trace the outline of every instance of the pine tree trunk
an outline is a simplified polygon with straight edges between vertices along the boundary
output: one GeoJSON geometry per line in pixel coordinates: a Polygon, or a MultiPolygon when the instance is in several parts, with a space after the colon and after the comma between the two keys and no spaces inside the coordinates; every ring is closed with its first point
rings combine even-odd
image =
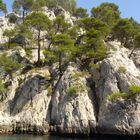
{"type": "Polygon", "coordinates": [[[49,51],[52,44],[52,41],[50,41],[48,47],[48,49],[49,51]]]}
{"type": "Polygon", "coordinates": [[[25,16],[25,10],[23,10],[22,15],[23,22],[24,24],[25,16]]]}
{"type": "Polygon", "coordinates": [[[10,36],[8,40],[8,44],[7,48],[10,49],[10,45],[11,39],[10,36]]]}
{"type": "Polygon", "coordinates": [[[132,51],[131,49],[131,52],[128,57],[131,58],[134,51],[135,51],[136,47],[133,47],[132,51]]]}
{"type": "Polygon", "coordinates": [[[40,66],[40,52],[41,48],[40,39],[40,32],[41,32],[39,28],[38,33],[38,56],[37,65],[40,66]]]}

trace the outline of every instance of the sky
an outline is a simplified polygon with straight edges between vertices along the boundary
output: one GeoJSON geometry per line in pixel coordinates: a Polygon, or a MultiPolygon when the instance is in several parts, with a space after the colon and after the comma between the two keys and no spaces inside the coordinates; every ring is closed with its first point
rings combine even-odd
{"type": "MultiPolygon", "coordinates": [[[[121,15],[123,18],[127,18],[132,17],[137,21],[140,23],[140,0],[77,0],[78,4],[79,7],[83,7],[89,10],[87,11],[90,12],[91,8],[94,7],[99,6],[101,3],[106,2],[112,2],[116,4],[120,7],[121,15]]],[[[3,0],[7,5],[9,11],[11,11],[11,7],[13,0],[3,0]]]]}
{"type": "Polygon", "coordinates": [[[89,12],[91,8],[92,10],[92,7],[95,7],[99,5],[104,2],[112,2],[118,5],[121,12],[121,16],[124,18],[126,18],[133,17],[136,21],[140,22],[140,0],[77,0],[78,2],[78,6],[83,7],[87,9],[88,9],[89,12]]]}

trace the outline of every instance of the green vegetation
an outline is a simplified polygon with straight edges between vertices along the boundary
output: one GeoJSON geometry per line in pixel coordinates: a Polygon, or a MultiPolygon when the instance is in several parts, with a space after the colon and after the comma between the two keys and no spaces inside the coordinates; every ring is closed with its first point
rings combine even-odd
{"type": "Polygon", "coordinates": [[[135,85],[132,85],[129,87],[129,91],[130,93],[135,95],[136,94],[140,94],[140,86],[135,85]]]}
{"type": "Polygon", "coordinates": [[[128,20],[130,19],[119,19],[118,21],[114,26],[112,30],[114,37],[115,38],[119,40],[117,41],[120,41],[122,45],[124,45],[126,47],[130,47],[130,43],[133,37],[134,33],[134,29],[133,24],[128,20]]]}
{"type": "Polygon", "coordinates": [[[76,1],[77,0],[45,0],[46,2],[46,6],[50,8],[50,9],[56,7],[60,6],[71,13],[72,15],[75,11],[77,6],[76,1]]]}
{"type": "Polygon", "coordinates": [[[54,36],[53,41],[54,42],[52,42],[55,47],[56,45],[56,47],[48,51],[48,50],[45,52],[43,53],[47,55],[47,59],[50,61],[56,62],[56,60],[59,64],[59,71],[60,77],[63,73],[64,69],[63,70],[62,65],[67,64],[70,60],[71,51],[74,45],[74,43],[72,39],[71,39],[69,35],[65,34],[58,34],[54,36]]]}
{"type": "Polygon", "coordinates": [[[91,12],[92,16],[99,19],[107,24],[111,27],[113,26],[120,17],[120,14],[119,7],[113,3],[111,3],[105,2],[107,3],[102,3],[100,6],[92,8],[91,12]]]}
{"type": "Polygon", "coordinates": [[[31,10],[38,12],[38,11],[42,11],[43,10],[42,7],[44,7],[46,4],[46,0],[32,0],[33,2],[32,3],[31,10]]]}
{"type": "Polygon", "coordinates": [[[100,65],[98,64],[94,64],[92,61],[90,64],[91,69],[92,68],[98,70],[100,69],[100,65]]]}
{"type": "Polygon", "coordinates": [[[32,58],[32,49],[30,48],[25,48],[26,55],[30,58],[32,58]]]}
{"type": "Polygon", "coordinates": [[[0,13],[1,11],[5,13],[7,12],[6,4],[2,2],[4,1],[2,0],[0,0],[0,13]]]}
{"type": "Polygon", "coordinates": [[[22,13],[23,22],[24,22],[25,16],[26,15],[28,11],[30,11],[31,8],[33,3],[33,0],[14,0],[13,7],[13,11],[17,13],[22,13]]]}
{"type": "Polygon", "coordinates": [[[32,10],[37,12],[42,10],[42,7],[46,6],[51,9],[55,7],[61,6],[63,8],[68,11],[72,14],[76,11],[76,0],[14,0],[13,7],[13,11],[17,13],[22,13],[23,21],[24,23],[25,16],[26,16],[28,12],[32,10]]]}
{"type": "Polygon", "coordinates": [[[99,61],[103,59],[107,56],[107,49],[106,45],[105,45],[103,40],[106,38],[110,31],[108,26],[105,23],[98,19],[94,18],[83,18],[85,19],[81,20],[81,23],[80,23],[83,28],[84,30],[85,28],[85,33],[83,35],[80,39],[81,40],[77,43],[77,47],[79,48],[77,51],[78,54],[75,54],[78,56],[80,53],[80,58],[81,62],[84,66],[82,67],[89,67],[89,65],[92,61],[95,64],[99,61]]]}
{"type": "Polygon", "coordinates": [[[70,96],[75,95],[88,89],[86,88],[88,87],[81,85],[83,84],[76,83],[78,84],[73,85],[68,88],[67,92],[70,96]]]}
{"type": "Polygon", "coordinates": [[[120,73],[125,73],[126,72],[126,68],[123,66],[119,66],[118,71],[120,73]]]}
{"type": "Polygon", "coordinates": [[[73,78],[80,79],[78,78],[83,76],[83,72],[75,72],[73,76],[73,78]]]}
{"type": "Polygon", "coordinates": [[[26,17],[25,21],[27,25],[31,28],[35,28],[37,31],[37,38],[35,37],[36,42],[37,40],[38,50],[38,59],[37,63],[39,67],[41,62],[40,57],[41,43],[40,44],[41,40],[41,33],[42,31],[46,31],[49,30],[49,25],[50,27],[51,22],[48,17],[44,14],[40,12],[36,13],[37,12],[34,12],[30,14],[26,17]]]}
{"type": "Polygon", "coordinates": [[[12,79],[12,73],[22,68],[23,67],[22,64],[20,64],[17,62],[11,59],[4,55],[1,55],[0,58],[0,67],[2,67],[11,77],[12,79]]]}
{"type": "Polygon", "coordinates": [[[79,62],[80,67],[88,69],[91,65],[97,69],[98,69],[97,62],[102,60],[107,57],[109,48],[104,43],[110,35],[112,40],[115,39],[119,40],[125,47],[132,49],[131,55],[135,49],[139,47],[139,33],[137,29],[140,28],[139,24],[132,19],[124,19],[120,17],[120,13],[119,8],[116,4],[106,2],[97,7],[93,7],[91,11],[91,17],[87,14],[87,10],[81,7],[77,8],[76,0],[18,0],[14,0],[13,7],[13,11],[23,14],[23,24],[18,25],[13,29],[9,31],[4,31],[4,35],[10,39],[7,44],[8,48],[11,46],[11,43],[16,43],[24,48],[29,57],[30,53],[31,53],[28,48],[32,48],[32,46],[38,46],[38,55],[37,66],[41,66],[42,61],[40,58],[40,52],[42,48],[42,43],[47,40],[49,42],[44,52],[46,59],[44,62],[50,66],[57,62],[59,63],[59,70],[62,74],[62,69],[63,65],[67,66],[70,61],[79,62]],[[59,11],[57,10],[60,6],[68,11],[73,15],[77,17],[77,21],[74,26],[70,26],[72,25],[66,21],[64,15],[59,15],[59,11]],[[48,16],[43,13],[43,7],[46,6],[51,9],[55,7],[56,17],[54,20],[50,20],[48,16]],[[27,15],[29,11],[33,11],[33,12],[27,15]],[[83,31],[81,35],[81,27],[83,31]],[[41,36],[43,32],[44,36],[41,36]]]}
{"type": "Polygon", "coordinates": [[[52,93],[53,91],[53,90],[51,85],[50,84],[47,88],[48,92],[49,97],[52,93]]]}
{"type": "Polygon", "coordinates": [[[138,32],[134,37],[133,47],[130,54],[129,53],[129,57],[130,59],[132,55],[135,50],[135,49],[140,48],[140,32],[138,32]]]}
{"type": "Polygon", "coordinates": [[[132,85],[130,86],[129,87],[129,93],[122,93],[118,92],[116,93],[112,93],[112,94],[108,96],[108,99],[111,101],[115,101],[121,99],[126,99],[124,100],[128,99],[132,99],[136,97],[135,96],[139,94],[140,96],[140,86],[136,85],[132,85]]]}
{"type": "Polygon", "coordinates": [[[73,95],[79,92],[79,90],[77,86],[72,86],[68,89],[67,93],[68,91],[68,94],[73,95]]]}
{"type": "Polygon", "coordinates": [[[16,33],[13,39],[13,41],[17,43],[19,45],[26,49],[27,44],[28,46],[32,46],[32,45],[34,42],[33,34],[31,30],[27,24],[19,24],[21,25],[17,25],[15,28],[16,33]]]}
{"type": "Polygon", "coordinates": [[[129,94],[128,93],[124,93],[118,92],[117,93],[113,93],[107,98],[111,101],[113,101],[121,99],[128,99],[129,98],[129,94]]]}
{"type": "Polygon", "coordinates": [[[77,8],[74,14],[74,16],[82,18],[88,17],[89,15],[87,13],[87,9],[85,9],[81,7],[79,8],[77,8]]]}
{"type": "Polygon", "coordinates": [[[8,37],[8,39],[7,48],[10,49],[11,45],[11,40],[14,36],[16,33],[14,29],[7,29],[3,32],[3,36],[8,37]]]}
{"type": "Polygon", "coordinates": [[[79,78],[88,76],[89,73],[86,71],[77,71],[71,76],[74,78],[78,80],[79,78]]]}

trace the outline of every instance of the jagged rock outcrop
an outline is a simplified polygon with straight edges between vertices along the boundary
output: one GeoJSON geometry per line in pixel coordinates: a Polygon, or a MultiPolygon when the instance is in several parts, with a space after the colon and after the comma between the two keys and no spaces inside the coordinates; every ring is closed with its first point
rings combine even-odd
{"type": "MultiPolygon", "coordinates": [[[[101,67],[100,78],[98,82],[98,90],[97,90],[99,94],[99,103],[100,109],[99,107],[98,124],[98,129],[100,133],[113,134],[132,134],[132,135],[136,134],[140,135],[140,110],[139,112],[140,106],[140,100],[139,95],[134,99],[135,100],[131,99],[126,100],[122,99],[115,101],[110,101],[108,100],[108,96],[112,94],[114,92],[123,92],[128,93],[128,87],[131,85],[140,85],[140,72],[136,67],[133,61],[128,58],[129,51],[127,49],[123,48],[119,48],[119,46],[118,45],[117,50],[112,51],[110,55],[101,63],[101,67]]],[[[111,43],[109,44],[114,46],[114,42],[109,42],[111,43]]]]}
{"type": "Polygon", "coordinates": [[[138,49],[134,51],[132,57],[133,60],[135,64],[139,69],[140,67],[140,49],[138,49]]]}
{"type": "Polygon", "coordinates": [[[59,6],[53,9],[53,14],[54,12],[55,16],[62,15],[66,18],[64,19],[73,26],[75,21],[76,21],[76,18],[70,15],[70,13],[62,8],[62,7],[59,6]]]}
{"type": "Polygon", "coordinates": [[[40,133],[44,134],[48,133],[48,131],[64,133],[87,134],[95,132],[96,126],[96,121],[92,95],[93,94],[88,88],[86,80],[75,67],[69,66],[59,81],[54,92],[49,91],[50,84],[49,81],[49,73],[47,69],[35,70],[30,70],[27,74],[15,77],[11,83],[8,87],[7,98],[1,103],[0,108],[0,132],[3,133],[36,133],[40,133]]]}
{"type": "Polygon", "coordinates": [[[49,105],[51,98],[48,93],[47,86],[49,78],[49,73],[46,68],[45,70],[41,70],[31,71],[25,75],[18,76],[14,78],[10,85],[8,86],[7,97],[1,104],[0,107],[0,132],[3,133],[8,133],[6,132],[13,133],[31,133],[44,134],[48,133],[49,129],[48,121],[47,117],[49,105]]]}
{"type": "Polygon", "coordinates": [[[53,130],[54,131],[61,133],[65,133],[84,134],[95,133],[96,125],[95,111],[94,109],[92,96],[93,94],[88,88],[86,79],[82,76],[82,72],[80,77],[80,73],[77,69],[71,66],[69,66],[62,77],[61,78],[52,96],[52,100],[51,102],[52,106],[51,113],[51,124],[55,126],[53,130]]]}

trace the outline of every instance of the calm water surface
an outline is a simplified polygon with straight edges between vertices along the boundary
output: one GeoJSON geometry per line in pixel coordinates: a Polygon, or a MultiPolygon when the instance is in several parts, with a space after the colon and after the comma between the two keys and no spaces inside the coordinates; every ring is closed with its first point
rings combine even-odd
{"type": "MultiPolygon", "coordinates": [[[[72,138],[68,137],[54,136],[37,136],[23,135],[11,135],[13,136],[9,135],[10,136],[4,135],[0,135],[0,140],[125,140],[123,139],[127,140],[129,138],[109,138],[99,137],[101,138],[97,137],[99,138],[94,137],[88,138],[82,137],[84,138],[80,137],[82,138],[72,138]]],[[[135,140],[134,138],[130,138],[129,140],[135,140]]]]}

